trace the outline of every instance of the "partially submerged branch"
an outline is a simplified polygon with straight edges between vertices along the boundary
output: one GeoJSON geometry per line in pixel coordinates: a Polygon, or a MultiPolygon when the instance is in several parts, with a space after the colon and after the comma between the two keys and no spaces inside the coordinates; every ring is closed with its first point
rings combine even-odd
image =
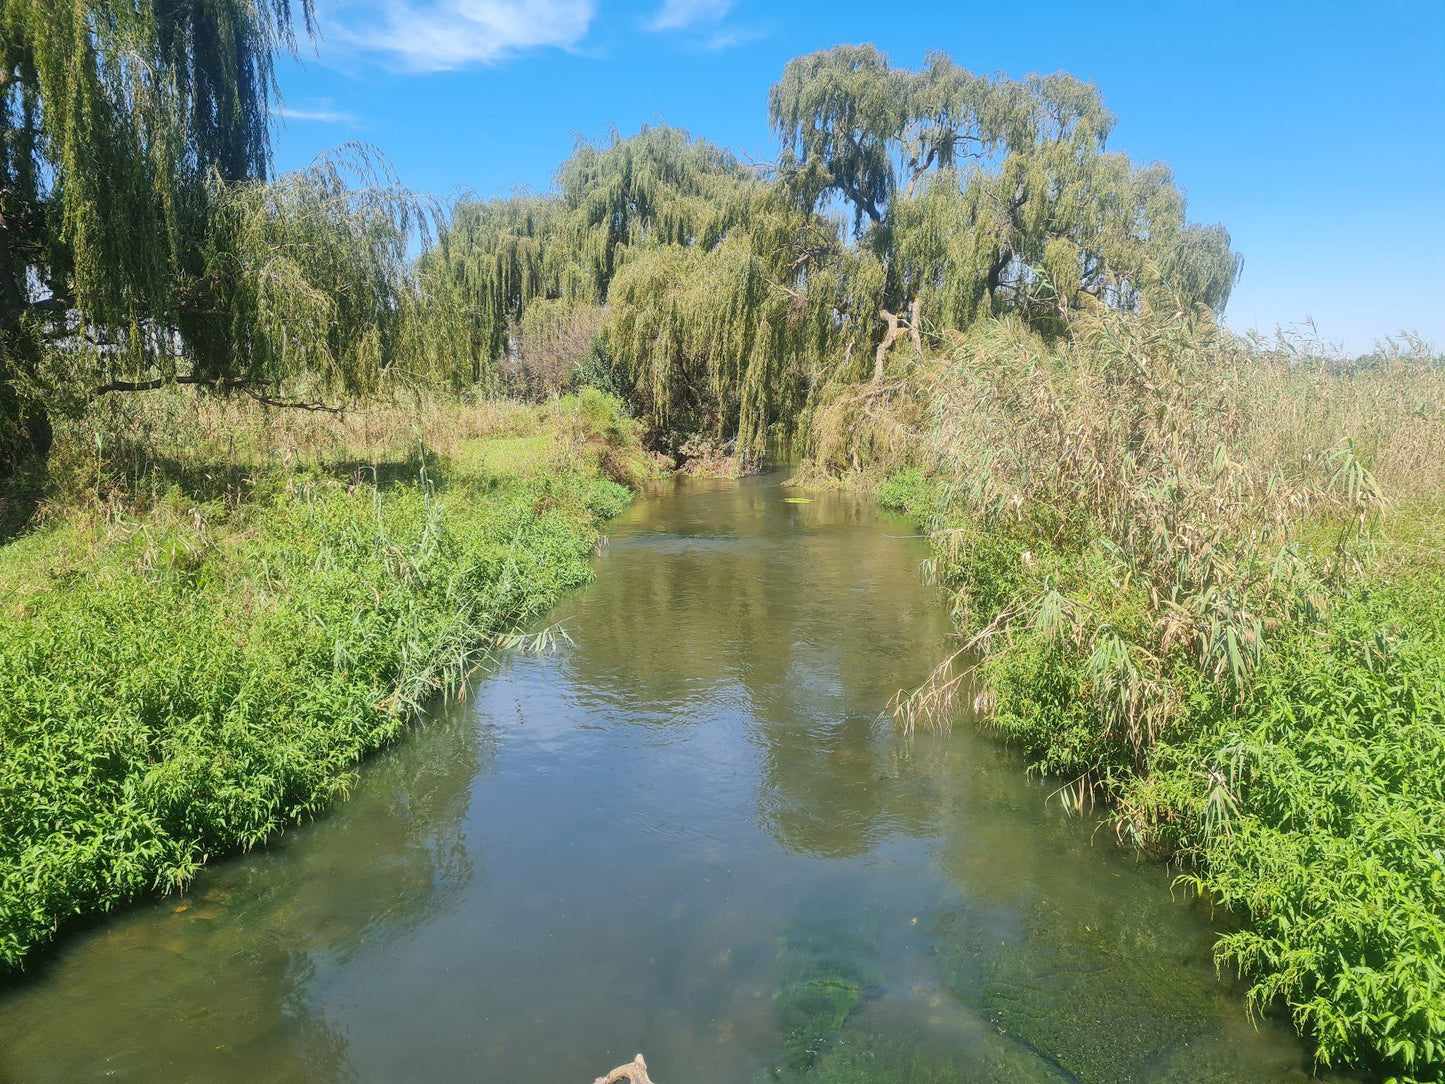
{"type": "Polygon", "coordinates": [[[653,1084],[648,1072],[643,1056],[639,1053],[632,1062],[619,1066],[606,1075],[596,1078],[593,1084],[621,1084],[625,1081],[631,1084],[653,1084]]]}

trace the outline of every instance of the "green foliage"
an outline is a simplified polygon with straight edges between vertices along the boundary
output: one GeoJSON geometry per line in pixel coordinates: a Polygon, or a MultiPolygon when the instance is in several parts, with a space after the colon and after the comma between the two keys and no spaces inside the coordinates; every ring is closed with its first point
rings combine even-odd
{"type": "Polygon", "coordinates": [[[641,425],[627,413],[626,405],[618,398],[596,387],[584,386],[577,393],[559,398],[552,407],[552,415],[559,429],[559,435],[584,462],[588,470],[620,483],[635,487],[660,473],[651,456],[643,447],[641,425]]]}
{"type": "Polygon", "coordinates": [[[0,6],[0,124],[7,134],[0,146],[0,466],[16,457],[20,443],[48,444],[43,405],[36,404],[37,369],[51,348],[88,354],[103,366],[116,351],[165,359],[175,346],[166,334],[186,318],[199,319],[213,308],[210,271],[203,262],[213,186],[263,176],[269,165],[275,53],[294,48],[292,18],[298,10],[310,30],[313,12],[309,0],[213,0],[184,4],[133,4],[102,0],[5,0],[0,6]]]}
{"type": "Polygon", "coordinates": [[[654,442],[677,447],[693,433],[736,442],[746,459],[760,456],[775,425],[788,426],[807,401],[804,371],[830,371],[849,334],[860,335],[845,314],[855,308],[834,270],[820,271],[804,292],[799,243],[840,250],[836,226],[787,206],[755,173],[718,147],[673,128],[657,127],[600,145],[582,143],[559,170],[557,194],[462,204],[420,265],[427,291],[447,294],[473,314],[470,326],[479,366],[518,354],[529,367],[527,339],[552,338],[561,347],[546,365],[554,373],[585,363],[595,383],[603,377],[598,363],[605,352],[608,370],[603,381],[635,401],[654,442]],[[561,313],[600,312],[606,302],[603,338],[594,344],[538,334],[561,313]]]}
{"type": "Polygon", "coordinates": [[[315,407],[372,393],[385,383],[452,385],[474,379],[466,337],[447,292],[421,290],[410,253],[429,239],[439,208],[403,189],[373,149],[353,144],[321,156],[310,167],[269,182],[275,55],[294,50],[293,13],[313,30],[311,0],[199,0],[185,4],[5,0],[0,6],[0,114],[8,138],[0,142],[0,475],[48,454],[56,417],[77,414],[98,396],[181,383],[315,407]]]}
{"type": "Polygon", "coordinates": [[[712,144],[662,126],[600,144],[582,143],[559,169],[555,194],[464,203],[420,265],[427,292],[449,296],[466,312],[476,372],[519,353],[533,307],[606,305],[604,327],[613,380],[635,404],[653,443],[677,450],[694,434],[751,462],[824,410],[848,425],[873,402],[834,409],[851,384],[870,372],[880,382],[893,344],[907,335],[918,357],[929,342],[991,314],[1018,313],[1049,334],[1067,333],[1069,313],[1092,303],[1134,310],[1150,299],[1222,307],[1238,268],[1225,231],[1189,225],[1182,195],[1163,166],[1140,169],[1103,147],[1113,122],[1096,90],[1064,74],[1015,80],[974,75],[935,53],[920,71],[893,68],[873,46],[846,46],[791,60],[770,96],[770,119],[785,148],[775,168],[752,169],[712,144]],[[853,211],[852,238],[833,212],[840,199],[853,211]]]}
{"type": "Polygon", "coordinates": [[[525,305],[534,298],[561,296],[560,287],[553,285],[563,272],[545,263],[545,242],[559,213],[555,202],[544,198],[516,196],[506,200],[461,203],[456,209],[449,224],[439,234],[436,246],[424,254],[418,270],[429,292],[456,297],[469,315],[466,324],[473,383],[482,381],[485,365],[506,353],[508,325],[519,318],[525,305]]]}
{"type": "Polygon", "coordinates": [[[1276,646],[1245,710],[1231,713],[1209,695],[1197,697],[1179,743],[1158,751],[1154,776],[1125,791],[1127,805],[1150,804],[1164,812],[1179,843],[1196,851],[1202,863],[1188,883],[1251,918],[1249,927],[1221,938],[1218,954],[1255,979],[1250,996],[1260,1007],[1283,1001],[1315,1043],[1325,1064],[1366,1062],[1425,1079],[1445,1066],[1445,792],[1439,767],[1445,757],[1445,623],[1431,601],[1445,585],[1445,570],[1437,564],[1401,587],[1369,582],[1338,604],[1324,635],[1301,633],[1276,646]]]}
{"type": "Polygon", "coordinates": [[[916,466],[895,472],[887,477],[879,486],[876,494],[877,500],[882,507],[893,510],[906,512],[910,509],[924,509],[929,503],[926,486],[927,482],[922,470],[916,466]]]}
{"type": "Polygon", "coordinates": [[[786,150],[778,166],[785,189],[809,211],[840,197],[852,207],[856,234],[888,267],[883,307],[901,312],[919,301],[923,325],[932,331],[967,328],[981,313],[1021,312],[1044,329],[1060,330],[1059,317],[1090,299],[1132,311],[1144,298],[1175,294],[1186,304],[1222,308],[1239,269],[1225,230],[1188,225],[1183,197],[1165,166],[1134,167],[1124,155],[1104,152],[1114,122],[1096,89],[1064,73],[1016,80],[975,75],[935,51],[920,70],[894,68],[874,46],[841,46],[791,60],[770,95],[770,119],[786,150]]]}
{"type": "Polygon", "coordinates": [[[598,520],[621,510],[627,491],[580,469],[566,456],[524,477],[466,473],[429,458],[411,467],[412,482],[341,482],[302,473],[257,488],[254,504],[197,503],[177,488],[108,542],[96,557],[53,581],[24,563],[47,552],[32,544],[6,553],[6,579],[40,581],[0,614],[0,961],[15,966],[72,916],[104,910],[146,893],[181,888],[211,856],[251,847],[346,792],[357,760],[396,736],[432,694],[456,687],[496,637],[551,605],[561,593],[588,580],[598,520]]]}
{"type": "Polygon", "coordinates": [[[283,175],[275,182],[213,183],[206,264],[225,316],[181,323],[182,336],[196,356],[191,375],[208,373],[250,387],[301,390],[326,398],[374,393],[385,381],[442,386],[458,383],[452,359],[466,349],[448,333],[455,314],[440,297],[423,293],[415,281],[408,248],[413,238],[426,238],[440,212],[401,187],[386,164],[366,146],[351,145],[321,156],[308,168],[283,175]]]}
{"type": "Polygon", "coordinates": [[[1250,978],[1253,1005],[1287,1007],[1325,1064],[1361,1064],[1404,1079],[1436,1079],[1445,1062],[1441,964],[1445,947],[1445,799],[1439,767],[1445,754],[1445,628],[1434,600],[1445,581],[1438,550],[1440,474],[1428,450],[1445,444],[1445,388],[1431,365],[1403,360],[1352,376],[1288,347],[1244,344],[1187,317],[1141,319],[1100,313],[1078,323],[1070,341],[1048,344],[1014,326],[983,327],[913,379],[931,398],[926,423],[914,433],[913,463],[884,483],[884,494],[930,525],[939,575],[969,641],[899,713],[907,720],[943,717],[960,694],[976,695],[992,726],[1025,749],[1036,769],[1066,781],[1056,794],[1075,812],[1108,798],[1121,839],[1189,864],[1185,883],[1249,920],[1219,940],[1218,955],[1250,978]],[[1385,491],[1414,502],[1391,515],[1385,491]]]}

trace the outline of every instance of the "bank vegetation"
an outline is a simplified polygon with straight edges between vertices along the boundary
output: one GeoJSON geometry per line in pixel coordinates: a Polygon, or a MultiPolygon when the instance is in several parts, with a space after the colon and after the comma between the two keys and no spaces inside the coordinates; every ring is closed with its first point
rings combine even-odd
{"type": "Polygon", "coordinates": [[[670,126],[577,143],[549,192],[447,204],[404,189],[376,149],[349,145],[280,177],[270,168],[276,62],[316,30],[310,0],[163,5],[0,0],[0,619],[0,960],[15,965],[69,919],[186,882],[209,856],[254,845],[345,791],[358,759],[399,732],[430,695],[455,688],[487,647],[584,578],[599,523],[659,466],[746,470],[790,444],[814,478],[870,485],[928,525],[962,640],[927,687],[897,703],[903,725],[942,724],[965,692],[1078,811],[1104,808],[1124,843],[1177,863],[1182,885],[1244,920],[1219,942],[1220,960],[1247,975],[1256,1007],[1289,1011],[1325,1062],[1425,1080],[1445,1066],[1444,661],[1442,364],[1417,342],[1346,360],[1293,341],[1243,342],[1219,324],[1241,263],[1223,226],[1194,223],[1170,169],[1110,149],[1114,120],[1097,88],[1064,73],[1017,78],[968,72],[941,52],[905,69],[871,46],[840,46],[789,61],[766,101],[779,156],[759,164],[670,126]]]}
{"type": "Polygon", "coordinates": [[[1055,781],[1055,797],[1080,814],[1105,809],[1123,843],[1175,863],[1179,887],[1248,920],[1218,941],[1219,962],[1248,978],[1254,1008],[1289,1010],[1325,1065],[1362,1065],[1401,1079],[1435,1079],[1445,1043],[1445,875],[1445,624],[1435,600],[1445,584],[1445,465],[1445,368],[1418,344],[1349,363],[1289,343],[1245,343],[1204,319],[1179,312],[1082,315],[1068,340],[1050,344],[1013,322],[986,324],[911,367],[897,392],[868,408],[843,395],[816,447],[839,470],[851,470],[851,446],[862,443],[887,472],[881,495],[926,523],[962,640],[927,685],[894,705],[903,726],[946,725],[959,696],[975,697],[988,726],[1023,748],[1035,769],[1055,781]]]}

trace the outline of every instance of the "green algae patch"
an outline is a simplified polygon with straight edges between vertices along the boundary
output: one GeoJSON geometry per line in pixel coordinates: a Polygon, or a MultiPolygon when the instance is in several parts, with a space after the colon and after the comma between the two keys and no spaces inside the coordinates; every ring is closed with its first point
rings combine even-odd
{"type": "Polygon", "coordinates": [[[778,986],[773,998],[777,1026],[783,1037],[786,1070],[795,1074],[809,1069],[840,1032],[864,999],[881,987],[882,979],[877,960],[877,927],[869,918],[830,907],[797,919],[780,938],[777,966],[778,986]]]}
{"type": "Polygon", "coordinates": [[[986,917],[962,911],[943,916],[935,927],[941,968],[948,988],[995,1026],[1080,1080],[1103,1083],[1145,1079],[1145,1072],[1162,1052],[1215,1029],[1217,1018],[1207,989],[1185,980],[1152,960],[1148,946],[1129,941],[1121,943],[1079,921],[1062,921],[1052,906],[1037,904],[1022,929],[1001,937],[986,917]]]}

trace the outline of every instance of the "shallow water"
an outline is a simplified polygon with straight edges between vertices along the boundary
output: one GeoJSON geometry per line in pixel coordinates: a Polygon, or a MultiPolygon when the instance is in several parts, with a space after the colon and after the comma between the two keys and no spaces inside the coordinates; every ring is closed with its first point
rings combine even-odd
{"type": "Polygon", "coordinates": [[[895,690],[919,683],[946,646],[946,617],[916,567],[927,553],[906,524],[849,495],[822,492],[796,504],[773,476],[739,482],[676,481],[616,521],[595,582],[554,614],[575,641],[550,656],[513,656],[477,680],[466,703],[450,705],[364,769],[350,801],[257,854],[211,867],[188,894],[135,908],[72,936],[0,995],[0,1078],[7,1080],[377,1080],[588,1081],[642,1050],[661,1084],[749,1081],[1293,1081],[1307,1078],[1304,1048],[1282,1025],[1248,1021],[1241,992],[1216,980],[1209,947],[1220,918],[1170,897],[1168,873],[1122,856],[1093,825],[1064,816],[1009,752],[960,723],[948,737],[901,738],[877,716],[895,690]]]}

